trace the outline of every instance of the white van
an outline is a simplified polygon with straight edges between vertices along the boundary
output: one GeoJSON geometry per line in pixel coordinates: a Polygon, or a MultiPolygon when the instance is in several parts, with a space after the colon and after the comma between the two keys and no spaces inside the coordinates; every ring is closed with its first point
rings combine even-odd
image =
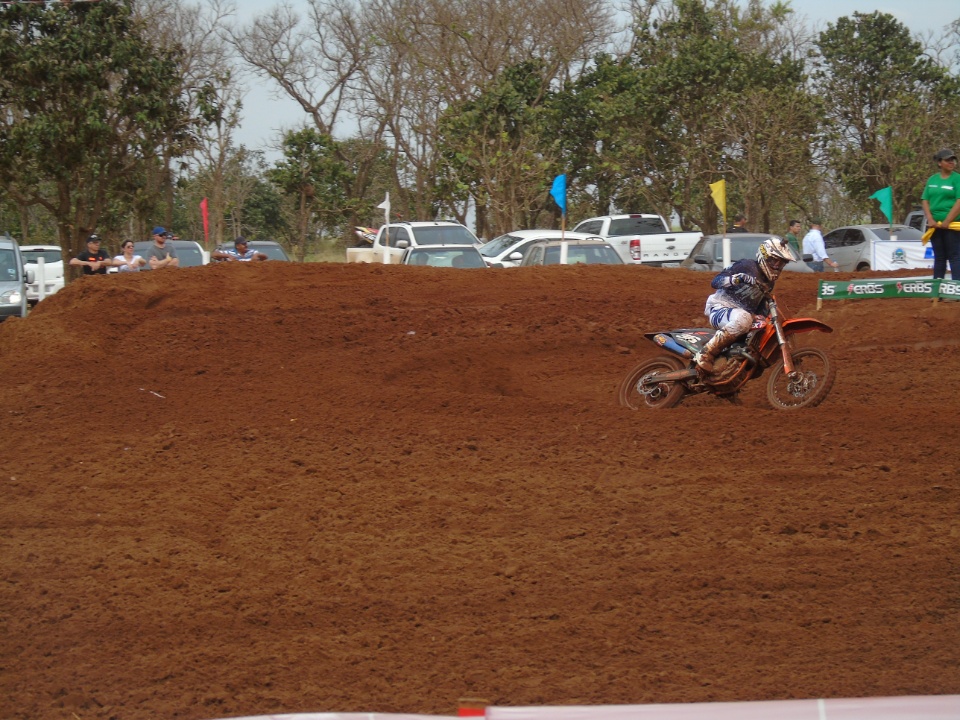
{"type": "Polygon", "coordinates": [[[26,245],[19,247],[27,274],[33,273],[33,281],[26,284],[27,301],[32,305],[40,300],[61,290],[64,286],[64,270],[61,249],[58,245],[26,245]],[[42,279],[38,260],[43,260],[42,279]]]}

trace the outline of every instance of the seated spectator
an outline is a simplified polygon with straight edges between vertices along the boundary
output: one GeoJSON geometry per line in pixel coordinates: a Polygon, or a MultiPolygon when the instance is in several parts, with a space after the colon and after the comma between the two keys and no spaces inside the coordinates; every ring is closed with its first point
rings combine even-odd
{"type": "Polygon", "coordinates": [[[268,256],[264,254],[248,248],[248,243],[244,237],[237,237],[234,243],[234,248],[225,250],[219,248],[212,253],[212,257],[217,260],[249,262],[254,260],[259,261],[267,260],[268,256]]]}

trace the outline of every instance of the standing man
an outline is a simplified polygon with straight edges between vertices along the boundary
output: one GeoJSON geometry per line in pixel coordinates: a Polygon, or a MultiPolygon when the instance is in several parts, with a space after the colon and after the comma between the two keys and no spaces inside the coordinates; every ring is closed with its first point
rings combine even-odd
{"type": "Polygon", "coordinates": [[[801,255],[801,248],[798,236],[802,228],[802,224],[799,220],[793,219],[788,223],[788,231],[785,238],[788,243],[795,251],[799,258],[801,255]]]}
{"type": "Polygon", "coordinates": [[[74,258],[70,259],[69,264],[73,266],[81,266],[83,270],[83,275],[107,274],[107,268],[114,264],[106,250],[101,248],[101,238],[95,234],[91,234],[86,241],[86,250],[82,251],[74,258]]]}
{"type": "Polygon", "coordinates": [[[810,220],[810,229],[803,239],[802,248],[804,255],[809,254],[813,256],[813,261],[806,264],[816,272],[823,272],[825,263],[837,270],[838,264],[827,256],[821,229],[821,224],[819,219],[814,218],[810,220]]]}
{"type": "Polygon", "coordinates": [[[747,220],[746,216],[743,214],[736,214],[733,225],[729,230],[730,233],[745,233],[749,232],[746,226],[747,220]]]}
{"type": "Polygon", "coordinates": [[[168,267],[179,267],[179,260],[175,249],[166,243],[170,235],[162,226],[153,227],[152,236],[153,244],[146,250],[144,258],[152,270],[168,267]]]}

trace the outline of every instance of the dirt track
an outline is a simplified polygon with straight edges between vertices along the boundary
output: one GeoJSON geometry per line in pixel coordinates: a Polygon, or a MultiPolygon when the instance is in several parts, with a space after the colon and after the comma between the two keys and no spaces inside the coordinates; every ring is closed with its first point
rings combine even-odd
{"type": "Polygon", "coordinates": [[[676,270],[594,267],[473,271],[269,262],[85,279],[43,302],[29,318],[0,324],[2,436],[0,447],[0,718],[189,719],[306,711],[454,712],[459,698],[477,695],[499,705],[632,703],[960,693],[960,452],[957,387],[960,370],[960,303],[899,300],[837,302],[815,311],[815,279],[789,275],[780,284],[781,305],[793,315],[815,315],[837,331],[803,340],[832,350],[840,375],[822,407],[789,415],[764,408],[761,382],[746,392],[744,408],[701,397],[670,411],[634,413],[616,406],[618,381],[634,364],[657,353],[640,332],[701,324],[708,276],[676,270]]]}

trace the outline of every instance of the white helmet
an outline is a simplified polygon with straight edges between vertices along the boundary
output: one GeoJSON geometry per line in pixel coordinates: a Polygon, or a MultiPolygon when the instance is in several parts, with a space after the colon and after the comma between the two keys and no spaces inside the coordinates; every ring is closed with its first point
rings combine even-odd
{"type": "Polygon", "coordinates": [[[788,262],[798,262],[800,258],[790,245],[780,237],[772,236],[759,245],[756,257],[757,262],[762,271],[771,282],[776,280],[784,267],[788,262]]]}

